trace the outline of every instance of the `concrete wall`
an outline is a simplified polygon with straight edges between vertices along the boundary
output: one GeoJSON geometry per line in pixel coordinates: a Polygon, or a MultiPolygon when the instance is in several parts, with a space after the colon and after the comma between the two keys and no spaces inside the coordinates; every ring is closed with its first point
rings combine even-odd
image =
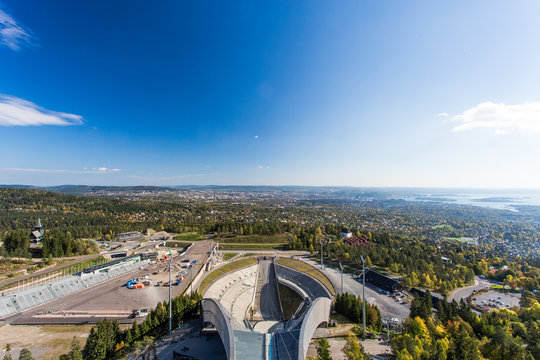
{"type": "Polygon", "coordinates": [[[307,294],[311,300],[313,300],[319,297],[326,297],[330,298],[332,297],[330,293],[326,287],[320,282],[316,279],[306,274],[302,273],[298,271],[276,263],[275,266],[276,272],[278,276],[278,281],[288,285],[287,282],[288,281],[294,284],[298,284],[302,288],[303,292],[307,294]]]}
{"type": "Polygon", "coordinates": [[[203,322],[208,323],[206,322],[212,323],[218,332],[221,339],[227,355],[227,359],[235,359],[234,334],[232,328],[231,323],[226,311],[219,302],[213,299],[202,299],[202,312],[203,322]]]}
{"type": "Polygon", "coordinates": [[[313,301],[304,318],[300,331],[298,346],[298,359],[302,360],[306,358],[308,347],[314,332],[321,323],[329,323],[330,312],[332,301],[328,298],[324,297],[320,297],[313,301]]]}

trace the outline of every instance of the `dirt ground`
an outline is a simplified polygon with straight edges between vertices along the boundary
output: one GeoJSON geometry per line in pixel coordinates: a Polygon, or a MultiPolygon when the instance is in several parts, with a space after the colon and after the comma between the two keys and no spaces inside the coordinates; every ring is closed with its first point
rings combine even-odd
{"type": "MultiPolygon", "coordinates": [[[[346,342],[346,337],[349,331],[351,331],[353,326],[352,324],[340,324],[336,327],[324,328],[317,328],[313,336],[313,339],[308,349],[308,358],[317,356],[316,348],[318,339],[325,337],[329,340],[331,355],[334,360],[346,360],[342,350],[346,342]]],[[[360,341],[366,353],[373,355],[387,354],[391,354],[391,346],[387,343],[375,339],[371,340],[360,341]]]]}
{"type": "Polygon", "coordinates": [[[80,326],[14,326],[6,324],[0,327],[0,356],[3,357],[5,346],[9,343],[12,349],[11,353],[13,358],[17,359],[22,348],[27,348],[31,351],[34,358],[41,360],[57,360],[60,355],[68,352],[74,336],[78,338],[82,347],[85,342],[91,327],[90,325],[80,326]]]}

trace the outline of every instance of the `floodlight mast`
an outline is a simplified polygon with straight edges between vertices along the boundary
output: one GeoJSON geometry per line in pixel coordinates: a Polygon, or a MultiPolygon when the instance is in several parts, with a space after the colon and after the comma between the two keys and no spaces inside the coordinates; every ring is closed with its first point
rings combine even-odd
{"type": "Polygon", "coordinates": [[[172,256],[172,252],[166,241],[164,242],[169,251],[169,319],[168,323],[169,329],[169,335],[173,334],[172,333],[172,312],[171,293],[171,286],[172,288],[171,279],[171,270],[172,256]]]}
{"type": "Polygon", "coordinates": [[[320,240],[319,241],[321,248],[321,269],[325,268],[324,267],[323,262],[323,243],[322,239],[320,240]]]}
{"type": "Polygon", "coordinates": [[[363,303],[363,338],[365,341],[366,337],[366,309],[365,290],[365,260],[363,256],[361,256],[361,258],[363,269],[362,273],[363,291],[362,297],[363,303]]]}
{"type": "Polygon", "coordinates": [[[343,294],[343,267],[341,262],[339,262],[339,264],[341,272],[341,294],[343,294]]]}

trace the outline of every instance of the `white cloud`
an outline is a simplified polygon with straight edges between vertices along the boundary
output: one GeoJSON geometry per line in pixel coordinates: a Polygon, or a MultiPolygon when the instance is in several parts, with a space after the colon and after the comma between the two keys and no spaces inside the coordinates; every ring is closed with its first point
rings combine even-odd
{"type": "Polygon", "coordinates": [[[144,181],[171,181],[184,179],[188,178],[199,177],[203,177],[208,175],[206,174],[185,174],[187,175],[183,175],[161,176],[153,176],[131,175],[127,177],[131,178],[144,181]]]}
{"type": "Polygon", "coordinates": [[[256,135],[255,134],[254,139],[258,139],[259,137],[260,136],[256,135]]]}
{"type": "Polygon", "coordinates": [[[452,129],[454,131],[463,131],[481,128],[493,129],[494,134],[501,135],[516,132],[528,134],[540,134],[540,102],[519,104],[515,105],[507,105],[503,103],[483,102],[472,108],[465,111],[461,114],[453,117],[451,121],[461,123],[452,129]]]}
{"type": "Polygon", "coordinates": [[[444,112],[440,113],[436,116],[441,117],[445,117],[445,118],[449,116],[449,114],[444,112]]]}
{"type": "Polygon", "coordinates": [[[82,170],[58,169],[49,169],[27,168],[1,168],[0,171],[11,172],[39,173],[62,173],[83,174],[105,174],[122,171],[119,169],[110,169],[103,167],[98,169],[88,170],[85,166],[82,170]]]}
{"type": "Polygon", "coordinates": [[[1,9],[0,10],[0,44],[6,46],[14,51],[18,51],[23,46],[34,46],[35,42],[33,37],[28,30],[25,29],[12,18],[11,16],[1,9]]]}
{"type": "Polygon", "coordinates": [[[57,125],[63,126],[72,125],[79,125],[83,123],[82,116],[78,115],[54,111],[43,108],[31,102],[12,96],[0,94],[0,126],[26,126],[57,125]]]}

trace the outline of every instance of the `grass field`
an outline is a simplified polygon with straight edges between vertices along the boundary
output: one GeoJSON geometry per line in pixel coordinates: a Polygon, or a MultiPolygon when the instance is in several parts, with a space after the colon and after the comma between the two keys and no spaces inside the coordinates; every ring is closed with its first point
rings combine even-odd
{"type": "Polygon", "coordinates": [[[17,273],[17,270],[21,269],[33,263],[31,260],[22,260],[0,259],[0,281],[16,276],[20,276],[24,273],[24,269],[17,273]]]}
{"type": "Polygon", "coordinates": [[[290,319],[303,301],[303,299],[298,293],[287,286],[278,283],[280,299],[285,319],[290,319]]]}
{"type": "Polygon", "coordinates": [[[432,229],[441,229],[454,230],[454,229],[451,225],[445,224],[440,224],[432,227],[434,228],[432,229]]]}
{"type": "Polygon", "coordinates": [[[335,295],[335,290],[332,284],[328,278],[321,272],[312,266],[302,261],[279,257],[277,262],[282,265],[286,266],[311,276],[315,278],[328,288],[333,295],[335,295]]]}
{"type": "Polygon", "coordinates": [[[282,243],[220,243],[219,246],[221,249],[228,250],[266,250],[281,249],[284,244],[282,243]]]}
{"type": "Polygon", "coordinates": [[[187,233],[183,233],[175,236],[174,239],[175,240],[192,242],[206,239],[206,235],[202,235],[196,232],[189,232],[187,233]]]}
{"type": "Polygon", "coordinates": [[[239,254],[237,253],[224,253],[224,257],[225,261],[227,261],[236,256],[237,255],[239,254]]]}
{"type": "Polygon", "coordinates": [[[213,271],[206,276],[201,283],[198,290],[200,294],[203,294],[206,288],[215,280],[226,273],[234,271],[241,268],[256,264],[256,259],[251,257],[249,258],[243,258],[239,260],[224,265],[213,271]]]}
{"type": "Polygon", "coordinates": [[[253,243],[257,244],[266,243],[275,244],[277,243],[284,244],[288,242],[288,236],[285,234],[277,234],[275,235],[248,235],[229,237],[217,237],[216,241],[227,243],[253,243]]]}
{"type": "Polygon", "coordinates": [[[449,240],[461,242],[466,243],[474,243],[474,239],[470,238],[462,237],[446,237],[443,239],[449,240]]]}
{"type": "Polygon", "coordinates": [[[168,241],[166,242],[169,247],[174,248],[184,248],[189,246],[193,243],[192,242],[171,240],[173,241],[168,241]]]}

